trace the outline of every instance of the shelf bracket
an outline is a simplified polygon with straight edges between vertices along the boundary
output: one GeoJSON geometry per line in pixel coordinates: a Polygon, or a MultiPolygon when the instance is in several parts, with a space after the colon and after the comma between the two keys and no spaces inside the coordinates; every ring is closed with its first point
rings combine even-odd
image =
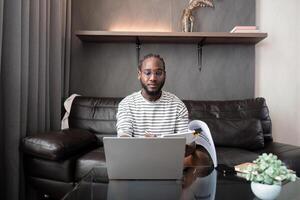
{"type": "Polygon", "coordinates": [[[140,54],[141,44],[139,39],[137,36],[136,41],[136,48],[137,62],[137,67],[139,64],[140,58],[140,54]]]}
{"type": "Polygon", "coordinates": [[[199,71],[201,72],[203,65],[203,48],[204,40],[206,39],[204,39],[200,41],[197,46],[197,51],[198,67],[199,71]]]}

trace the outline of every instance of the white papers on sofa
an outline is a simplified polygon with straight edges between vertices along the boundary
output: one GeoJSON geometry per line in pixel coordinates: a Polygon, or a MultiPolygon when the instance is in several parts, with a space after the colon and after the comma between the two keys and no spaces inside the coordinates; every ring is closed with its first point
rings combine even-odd
{"type": "Polygon", "coordinates": [[[172,134],[165,135],[161,135],[161,137],[185,137],[188,145],[189,144],[193,142],[194,142],[198,145],[200,145],[204,147],[208,152],[213,161],[214,167],[217,167],[217,159],[215,147],[211,134],[211,133],[206,123],[200,120],[194,120],[189,123],[188,127],[189,131],[188,132],[172,134]],[[200,132],[200,134],[195,134],[195,132],[200,132]]]}
{"type": "Polygon", "coordinates": [[[64,116],[62,120],[61,121],[61,130],[68,129],[69,127],[68,119],[70,112],[73,101],[76,98],[74,97],[81,96],[77,94],[73,94],[65,100],[64,105],[65,111],[66,111],[64,116]]]}

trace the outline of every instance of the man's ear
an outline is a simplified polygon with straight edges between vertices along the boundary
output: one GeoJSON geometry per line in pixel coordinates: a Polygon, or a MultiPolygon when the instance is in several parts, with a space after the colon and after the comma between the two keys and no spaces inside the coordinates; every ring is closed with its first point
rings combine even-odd
{"type": "Polygon", "coordinates": [[[142,79],[141,78],[141,72],[142,71],[138,70],[138,80],[142,79]]]}

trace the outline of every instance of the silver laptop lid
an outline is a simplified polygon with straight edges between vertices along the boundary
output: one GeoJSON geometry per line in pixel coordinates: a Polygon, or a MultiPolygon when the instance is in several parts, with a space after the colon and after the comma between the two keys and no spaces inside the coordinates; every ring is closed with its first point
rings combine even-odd
{"type": "Polygon", "coordinates": [[[183,164],[186,139],[184,138],[146,138],[104,137],[103,140],[106,159],[107,170],[109,179],[181,179],[183,171],[183,164]]]}

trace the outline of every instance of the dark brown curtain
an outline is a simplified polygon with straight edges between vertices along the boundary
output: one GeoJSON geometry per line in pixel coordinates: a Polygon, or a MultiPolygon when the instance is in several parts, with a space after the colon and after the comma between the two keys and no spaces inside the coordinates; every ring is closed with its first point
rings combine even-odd
{"type": "Polygon", "coordinates": [[[29,135],[48,130],[56,130],[60,128],[62,99],[68,94],[68,86],[70,27],[70,8],[71,0],[0,0],[0,109],[0,187],[1,189],[0,198],[15,200],[25,198],[25,190],[22,161],[22,155],[19,150],[19,145],[22,138],[29,135]]]}

